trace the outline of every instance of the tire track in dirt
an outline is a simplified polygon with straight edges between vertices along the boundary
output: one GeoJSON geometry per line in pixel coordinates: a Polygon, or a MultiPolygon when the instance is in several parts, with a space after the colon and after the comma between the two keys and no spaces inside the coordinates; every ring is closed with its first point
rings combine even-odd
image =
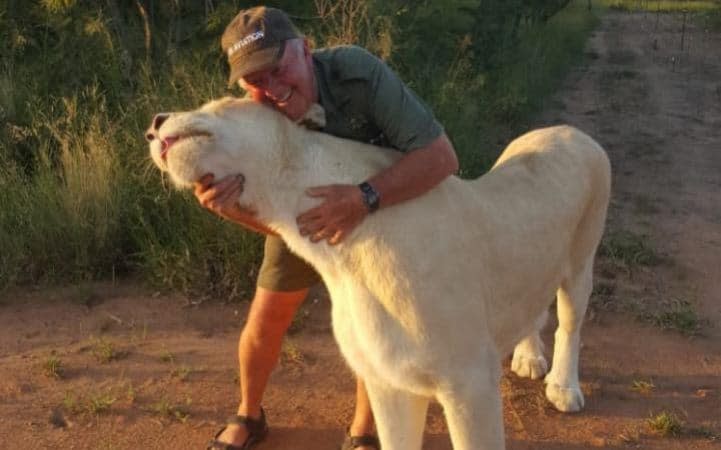
{"type": "MultiPolygon", "coordinates": [[[[681,46],[682,23],[678,15],[612,13],[607,18],[607,24],[592,38],[589,53],[595,58],[591,64],[573,77],[559,98],[565,107],[563,111],[550,111],[544,114],[543,122],[561,121],[575,124],[595,137],[609,151],[614,171],[614,192],[608,230],[624,229],[649,235],[651,246],[665,256],[672,268],[663,265],[656,272],[671,279],[660,280],[664,290],[689,299],[712,323],[721,324],[721,287],[719,273],[721,261],[721,38],[718,33],[707,33],[696,25],[687,23],[683,50],[681,46]]],[[[706,330],[710,335],[720,336],[721,327],[713,327],[706,330]]]]}
{"type": "MultiPolygon", "coordinates": [[[[586,413],[589,419],[585,433],[571,433],[555,442],[576,442],[578,447],[551,444],[537,448],[574,448],[632,446],[661,449],[717,448],[718,443],[708,437],[721,434],[721,300],[721,116],[721,34],[708,32],[688,21],[681,48],[683,20],[680,14],[609,13],[586,49],[591,62],[573,73],[539,120],[539,124],[570,123],[588,132],[608,150],[614,171],[613,192],[606,236],[627,231],[641,237],[660,259],[659,265],[632,267],[625,274],[606,258],[598,258],[596,284],[608,291],[601,302],[599,293],[591,300],[590,321],[585,328],[582,374],[592,395],[586,413]],[[702,336],[690,338],[631,320],[640,311],[651,315],[660,313],[683,301],[703,319],[702,336]],[[663,410],[673,411],[686,423],[686,433],[680,440],[659,438],[650,432],[645,419],[663,410]],[[649,380],[657,386],[650,395],[637,395],[630,388],[634,381],[649,380]]],[[[570,424],[584,422],[565,416],[559,420],[570,424]]]]}

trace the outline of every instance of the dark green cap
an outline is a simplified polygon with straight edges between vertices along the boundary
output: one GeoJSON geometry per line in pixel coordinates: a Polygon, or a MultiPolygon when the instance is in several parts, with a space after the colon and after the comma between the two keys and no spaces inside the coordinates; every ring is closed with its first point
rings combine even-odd
{"type": "Polygon", "coordinates": [[[233,85],[243,76],[273,66],[282,56],[287,39],[301,38],[301,35],[284,12],[278,9],[261,6],[240,11],[226,28],[221,40],[222,49],[227,55],[230,68],[229,86],[233,85]]]}

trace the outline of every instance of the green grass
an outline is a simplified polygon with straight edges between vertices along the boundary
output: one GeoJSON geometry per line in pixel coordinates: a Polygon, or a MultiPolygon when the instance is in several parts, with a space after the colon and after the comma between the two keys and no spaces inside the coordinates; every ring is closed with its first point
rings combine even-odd
{"type": "Polygon", "coordinates": [[[166,349],[161,353],[160,357],[161,361],[165,362],[166,363],[174,363],[175,359],[175,357],[173,353],[166,349]]]}
{"type": "Polygon", "coordinates": [[[114,343],[103,338],[100,338],[95,340],[91,348],[92,353],[98,362],[105,364],[128,357],[128,352],[124,350],[119,350],[114,343]]]}
{"type": "Polygon", "coordinates": [[[586,2],[575,0],[547,22],[529,26],[521,31],[517,43],[503,51],[498,57],[497,68],[489,72],[480,72],[474,68],[472,60],[460,46],[456,57],[446,73],[438,74],[436,87],[423,95],[432,101],[436,113],[451,137],[459,157],[461,177],[474,178],[486,171],[510,140],[528,129],[535,114],[543,108],[545,102],[558,87],[570,68],[584,63],[584,46],[590,34],[599,22],[598,16],[587,10],[586,2]]]}
{"type": "Polygon", "coordinates": [[[688,11],[689,12],[706,12],[715,10],[719,8],[719,2],[711,0],[704,1],[667,0],[601,0],[601,4],[612,9],[627,11],[674,12],[688,11]]]}
{"type": "Polygon", "coordinates": [[[97,415],[107,413],[115,402],[117,399],[108,393],[103,394],[96,394],[92,395],[87,399],[86,406],[87,411],[92,414],[97,415]]]}
{"type": "Polygon", "coordinates": [[[167,398],[163,398],[149,406],[149,411],[157,415],[173,419],[183,423],[185,423],[190,416],[189,410],[192,400],[188,398],[184,404],[177,404],[170,402],[167,398]]]}
{"type": "Polygon", "coordinates": [[[719,5],[714,9],[706,11],[702,14],[702,19],[704,24],[708,29],[713,30],[717,32],[721,32],[721,3],[716,3],[719,5]]]}
{"type": "Polygon", "coordinates": [[[79,406],[79,402],[77,398],[74,393],[70,391],[66,391],[62,402],[64,409],[68,412],[72,414],[76,414],[81,411],[81,407],[79,406]]]}
{"type": "Polygon", "coordinates": [[[663,411],[650,417],[647,422],[650,429],[662,436],[667,437],[672,437],[679,436],[683,430],[683,424],[676,414],[667,411],[663,411]]]}
{"type": "Polygon", "coordinates": [[[64,410],[71,414],[78,414],[89,413],[95,415],[103,414],[108,412],[112,406],[118,399],[109,392],[105,393],[91,393],[86,396],[77,397],[73,392],[67,391],[64,396],[62,403],[64,410]]]}
{"type": "Polygon", "coordinates": [[[125,398],[130,405],[134,404],[137,398],[137,393],[131,382],[128,382],[127,388],[125,390],[125,398]]]}
{"type": "Polygon", "coordinates": [[[306,360],[302,352],[295,342],[287,338],[283,342],[281,350],[281,359],[283,362],[295,364],[301,364],[306,360]]]}
{"type": "Polygon", "coordinates": [[[190,375],[194,370],[190,367],[185,365],[181,365],[181,366],[174,368],[171,373],[172,377],[177,379],[180,381],[187,381],[190,375]]]}
{"type": "Polygon", "coordinates": [[[638,234],[628,231],[623,230],[607,233],[603,238],[599,248],[599,255],[608,258],[616,264],[629,270],[638,266],[652,266],[660,263],[660,258],[652,247],[648,236],[638,234]]]}
{"type": "Polygon", "coordinates": [[[632,390],[639,393],[644,395],[648,395],[652,393],[656,387],[652,381],[640,380],[634,380],[632,384],[631,389],[632,390]]]}
{"type": "Polygon", "coordinates": [[[717,31],[721,31],[721,3],[717,0],[661,0],[601,0],[597,3],[604,7],[616,10],[634,12],[640,11],[662,13],[678,13],[687,12],[699,17],[702,23],[706,28],[717,31]]]}
{"type": "MultiPolygon", "coordinates": [[[[194,25],[183,30],[191,37],[173,46],[160,24],[153,37],[154,56],[146,61],[141,25],[125,17],[129,40],[119,39],[117,28],[98,7],[78,2],[44,2],[36,8],[18,8],[12,21],[0,21],[0,227],[0,288],[17,285],[65,284],[129,276],[138,277],[158,289],[180,291],[195,300],[213,299],[238,300],[251,296],[262,250],[262,239],[201,209],[191,194],[175,192],[150,162],[143,135],[154,112],[194,108],[212,98],[228,94],[225,84],[227,66],[217,47],[218,35],[236,11],[235,3],[219,1],[215,12],[202,20],[189,16],[194,25]],[[83,52],[67,52],[68,48],[82,48],[83,52]]],[[[546,22],[523,26],[514,42],[494,57],[492,69],[472,52],[482,44],[442,26],[447,53],[438,55],[447,65],[404,49],[411,37],[417,48],[424,48],[429,33],[390,36],[390,24],[409,11],[373,19],[375,32],[359,30],[356,38],[389,58],[391,63],[431,106],[453,140],[461,162],[461,176],[474,178],[484,172],[509,140],[526,129],[544,101],[554,91],[570,67],[583,63],[583,46],[599,19],[585,8],[586,1],[577,0],[546,22]]],[[[344,37],[348,30],[326,30],[327,36],[319,35],[317,22],[302,23],[319,42],[344,37]]],[[[461,9],[454,19],[464,26],[467,16],[461,9]]],[[[134,6],[130,17],[138,17],[134,6]]]]}
{"type": "Polygon", "coordinates": [[[700,334],[703,327],[704,321],[699,317],[690,302],[682,299],[672,299],[672,300],[664,302],[652,311],[646,312],[643,316],[644,319],[664,329],[675,331],[687,336],[692,336],[700,334]]]}
{"type": "Polygon", "coordinates": [[[51,378],[60,379],[62,378],[64,373],[63,366],[62,362],[58,356],[53,353],[44,361],[43,366],[43,371],[46,376],[51,378]]]}

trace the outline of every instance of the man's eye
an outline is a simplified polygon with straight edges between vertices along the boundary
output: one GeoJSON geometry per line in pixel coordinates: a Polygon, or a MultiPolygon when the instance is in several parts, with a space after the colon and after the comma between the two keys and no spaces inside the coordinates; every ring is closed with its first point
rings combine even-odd
{"type": "Polygon", "coordinates": [[[254,86],[258,86],[259,82],[259,80],[251,79],[249,80],[245,80],[247,85],[254,86]]]}

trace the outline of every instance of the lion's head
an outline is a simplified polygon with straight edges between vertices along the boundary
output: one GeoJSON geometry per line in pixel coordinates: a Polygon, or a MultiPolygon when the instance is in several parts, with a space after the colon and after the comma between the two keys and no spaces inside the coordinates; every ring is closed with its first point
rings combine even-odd
{"type": "Polygon", "coordinates": [[[155,116],[145,136],[149,143],[151,158],[161,171],[168,173],[174,184],[179,187],[189,187],[205,174],[212,173],[217,180],[229,175],[241,173],[250,178],[267,164],[273,150],[282,147],[278,141],[278,113],[267,107],[248,100],[229,97],[207,103],[197,110],[184,112],[160,113],[155,116]]]}

